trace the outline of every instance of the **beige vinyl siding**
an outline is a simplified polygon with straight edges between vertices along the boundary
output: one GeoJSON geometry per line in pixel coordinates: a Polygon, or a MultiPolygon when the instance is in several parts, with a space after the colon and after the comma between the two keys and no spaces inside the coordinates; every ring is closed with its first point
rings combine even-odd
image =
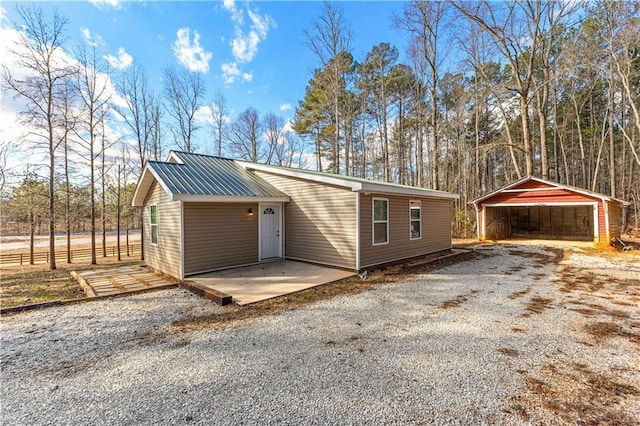
{"type": "Polygon", "coordinates": [[[181,278],[181,262],[180,249],[181,227],[181,210],[179,201],[171,201],[169,195],[155,180],[151,186],[144,204],[143,217],[145,261],[148,266],[167,275],[177,278],[181,278]],[[151,204],[157,204],[158,230],[158,245],[151,244],[150,215],[150,208],[151,204]]]}
{"type": "Polygon", "coordinates": [[[184,259],[185,275],[212,270],[258,262],[258,204],[232,203],[184,203],[184,259]],[[248,214],[249,208],[254,212],[253,217],[248,214]]]}
{"type": "Polygon", "coordinates": [[[349,189],[313,182],[291,177],[286,177],[261,171],[254,172],[278,189],[290,196],[291,201],[285,204],[284,214],[285,230],[285,257],[345,268],[356,269],[356,194],[349,189]]]}
{"type": "Polygon", "coordinates": [[[360,238],[361,268],[395,261],[451,248],[451,201],[441,199],[371,194],[367,195],[361,194],[360,199],[360,238]],[[372,240],[372,198],[384,198],[389,200],[389,240],[388,244],[374,246],[372,240]],[[410,231],[409,206],[410,200],[421,200],[421,239],[410,240],[410,231]]]}

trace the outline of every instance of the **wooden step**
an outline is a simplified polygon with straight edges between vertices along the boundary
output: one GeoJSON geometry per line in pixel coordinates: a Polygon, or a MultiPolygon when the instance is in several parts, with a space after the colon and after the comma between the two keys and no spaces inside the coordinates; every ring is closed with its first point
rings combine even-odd
{"type": "Polygon", "coordinates": [[[214,289],[203,286],[198,284],[191,281],[183,281],[180,283],[180,287],[184,288],[209,300],[211,300],[222,306],[224,306],[232,303],[232,296],[214,289]]]}

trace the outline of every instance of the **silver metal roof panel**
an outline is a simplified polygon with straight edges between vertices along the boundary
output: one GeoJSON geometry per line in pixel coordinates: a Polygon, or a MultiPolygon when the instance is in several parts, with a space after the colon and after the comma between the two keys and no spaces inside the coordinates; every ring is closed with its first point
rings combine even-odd
{"type": "Polygon", "coordinates": [[[232,196],[251,197],[286,197],[286,195],[252,172],[247,170],[233,160],[216,157],[180,152],[173,152],[182,163],[148,161],[147,165],[163,182],[169,191],[174,194],[194,195],[232,196]]]}

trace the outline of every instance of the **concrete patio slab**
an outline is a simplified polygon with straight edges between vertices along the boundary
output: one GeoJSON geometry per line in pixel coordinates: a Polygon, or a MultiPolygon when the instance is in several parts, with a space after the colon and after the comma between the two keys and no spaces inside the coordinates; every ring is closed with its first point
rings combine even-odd
{"type": "Polygon", "coordinates": [[[165,276],[154,273],[141,266],[129,266],[107,269],[82,271],[80,272],[72,271],[71,275],[78,280],[87,297],[105,296],[133,292],[156,288],[159,288],[177,285],[178,281],[165,276]]]}
{"type": "Polygon", "coordinates": [[[209,288],[232,296],[234,302],[240,305],[244,305],[296,292],[352,276],[354,272],[295,261],[286,260],[276,262],[266,263],[214,272],[189,277],[185,280],[191,282],[200,287],[209,288]]]}

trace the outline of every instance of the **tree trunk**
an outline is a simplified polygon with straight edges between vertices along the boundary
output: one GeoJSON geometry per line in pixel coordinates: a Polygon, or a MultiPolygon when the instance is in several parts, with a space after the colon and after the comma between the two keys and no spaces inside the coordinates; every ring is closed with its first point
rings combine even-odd
{"type": "MultiPolygon", "coordinates": [[[[51,113],[48,120],[49,128],[49,188],[49,250],[50,254],[49,269],[53,270],[57,269],[55,251],[55,194],[54,190],[55,186],[55,157],[54,159],[55,149],[53,138],[53,132],[52,113],[51,113]]],[[[49,95],[50,101],[49,105],[53,105],[51,90],[49,95]]]]}
{"type": "Polygon", "coordinates": [[[608,122],[609,132],[609,169],[610,191],[611,197],[616,197],[616,175],[615,152],[614,122],[614,103],[615,89],[613,83],[613,72],[612,65],[610,65],[609,95],[609,118],[608,122]]]}
{"type": "Polygon", "coordinates": [[[64,156],[64,162],[65,184],[66,185],[65,192],[65,217],[66,239],[67,243],[66,250],[66,257],[67,263],[72,263],[71,250],[71,211],[70,188],[69,166],[68,163],[68,139],[65,135],[64,146],[65,151],[64,156]]]}
{"type": "Polygon", "coordinates": [[[523,139],[523,146],[525,161],[525,171],[527,176],[531,176],[533,172],[532,149],[530,139],[529,123],[528,108],[528,104],[526,98],[526,94],[520,93],[519,100],[521,112],[522,133],[523,139]]]}
{"type": "Polygon", "coordinates": [[[91,265],[97,265],[96,250],[96,211],[95,188],[95,175],[94,166],[95,164],[93,148],[93,135],[91,135],[92,140],[91,144],[90,157],[90,179],[91,211],[90,216],[91,224],[91,265]]]}
{"type": "Polygon", "coordinates": [[[35,216],[33,211],[33,207],[31,207],[31,211],[29,212],[30,226],[29,252],[29,264],[34,266],[35,262],[34,259],[35,237],[35,216]]]}
{"type": "MultiPolygon", "coordinates": [[[[102,257],[105,258],[107,257],[106,239],[106,211],[105,170],[105,148],[105,138],[103,134],[102,138],[101,161],[101,217],[102,239],[102,257]]],[[[104,127],[104,120],[103,125],[104,127]]]]}
{"type": "Polygon", "coordinates": [[[121,262],[121,245],[120,241],[121,219],[121,167],[122,166],[118,165],[117,182],[117,198],[116,202],[117,206],[116,205],[117,213],[116,223],[117,231],[117,260],[121,262]]]}
{"type": "MultiPolygon", "coordinates": [[[[546,82],[542,89],[542,94],[538,96],[538,106],[537,110],[539,123],[540,141],[541,174],[543,179],[548,180],[549,178],[549,170],[547,146],[547,124],[546,109],[548,97],[548,85],[546,82]]],[[[547,78],[545,74],[545,79],[547,78]]]]}

